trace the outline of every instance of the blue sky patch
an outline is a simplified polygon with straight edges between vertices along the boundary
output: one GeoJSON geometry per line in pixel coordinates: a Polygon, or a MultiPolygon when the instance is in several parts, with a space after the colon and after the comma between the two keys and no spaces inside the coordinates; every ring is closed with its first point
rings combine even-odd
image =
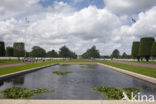
{"type": "Polygon", "coordinates": [[[98,8],[103,8],[104,7],[104,3],[103,0],[81,0],[76,2],[73,0],[46,0],[44,1],[40,1],[39,4],[40,4],[44,7],[52,6],[53,5],[55,1],[59,2],[63,1],[61,2],[67,3],[71,6],[78,10],[80,10],[89,6],[89,5],[93,5],[97,7],[98,8]]]}

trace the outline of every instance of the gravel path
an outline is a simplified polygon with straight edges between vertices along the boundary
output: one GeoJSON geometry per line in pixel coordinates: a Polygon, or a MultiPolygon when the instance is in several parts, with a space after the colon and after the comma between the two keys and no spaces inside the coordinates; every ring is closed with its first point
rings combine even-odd
{"type": "Polygon", "coordinates": [[[8,67],[13,66],[25,65],[27,63],[19,63],[15,64],[12,64],[0,65],[0,68],[8,67]]]}
{"type": "Polygon", "coordinates": [[[156,70],[156,65],[150,64],[145,64],[132,62],[128,62],[116,61],[111,61],[114,63],[118,63],[130,65],[136,66],[140,66],[150,68],[155,68],[156,70]]]}

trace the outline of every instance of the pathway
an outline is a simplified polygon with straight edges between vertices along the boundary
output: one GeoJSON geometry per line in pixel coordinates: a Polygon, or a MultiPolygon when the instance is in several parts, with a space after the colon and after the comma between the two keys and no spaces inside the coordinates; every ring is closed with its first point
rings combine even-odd
{"type": "Polygon", "coordinates": [[[15,64],[12,64],[0,65],[0,68],[3,68],[13,66],[25,65],[27,63],[19,63],[15,64]]]}

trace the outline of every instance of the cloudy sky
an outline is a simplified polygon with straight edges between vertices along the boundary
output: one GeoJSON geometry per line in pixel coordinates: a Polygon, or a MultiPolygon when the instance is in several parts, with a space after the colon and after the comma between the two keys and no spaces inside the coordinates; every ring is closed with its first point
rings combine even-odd
{"type": "Polygon", "coordinates": [[[84,52],[93,45],[95,45],[102,55],[109,55],[115,49],[119,49],[121,54],[124,52],[131,53],[131,45],[133,41],[138,41],[141,37],[145,37],[152,36],[156,38],[156,0],[0,0],[0,41],[5,41],[6,46],[12,46],[13,42],[26,42],[26,50],[29,51],[31,50],[32,46],[37,45],[41,46],[48,51],[54,49],[58,51],[61,46],[65,45],[78,54],[82,54],[84,52]],[[134,24],[131,20],[132,16],[136,21],[134,24]]]}

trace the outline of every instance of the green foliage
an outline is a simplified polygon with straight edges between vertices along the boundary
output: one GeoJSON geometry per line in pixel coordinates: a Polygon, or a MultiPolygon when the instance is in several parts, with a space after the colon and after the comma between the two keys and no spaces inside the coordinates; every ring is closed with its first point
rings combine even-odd
{"type": "Polygon", "coordinates": [[[140,42],[133,42],[132,49],[131,53],[132,57],[137,58],[139,57],[139,50],[140,42]]]}
{"type": "Polygon", "coordinates": [[[13,47],[7,47],[6,50],[6,56],[14,56],[13,51],[14,53],[14,51],[13,47]]]}
{"type": "Polygon", "coordinates": [[[25,54],[25,50],[24,43],[20,42],[15,42],[13,46],[14,51],[13,52],[15,57],[23,57],[25,54]]]}
{"type": "Polygon", "coordinates": [[[47,52],[47,57],[54,57],[54,58],[58,57],[58,55],[56,51],[54,50],[47,52]]]}
{"type": "Polygon", "coordinates": [[[154,42],[152,46],[151,52],[151,56],[156,57],[156,42],[154,42]]]}
{"type": "Polygon", "coordinates": [[[118,49],[115,49],[112,53],[111,57],[114,58],[119,58],[120,57],[120,53],[118,49]]]}
{"type": "Polygon", "coordinates": [[[148,62],[150,55],[151,57],[151,50],[153,43],[155,40],[153,37],[143,37],[145,38],[141,38],[139,49],[139,56],[144,57],[145,57],[148,62]]]}
{"type": "Polygon", "coordinates": [[[99,52],[96,48],[96,46],[93,46],[85,52],[82,56],[84,58],[100,58],[100,56],[99,52]]]}
{"type": "Polygon", "coordinates": [[[50,90],[45,88],[37,88],[31,91],[33,92],[33,93],[37,95],[40,94],[51,92],[54,92],[54,90],[50,90]]]}
{"type": "Polygon", "coordinates": [[[108,86],[102,86],[100,87],[92,88],[92,92],[93,91],[100,93],[101,93],[102,97],[112,100],[121,100],[124,96],[123,97],[123,92],[125,92],[129,98],[130,99],[131,99],[131,95],[132,91],[134,94],[140,92],[140,89],[132,88],[122,88],[122,89],[110,87],[108,86]]]}
{"type": "Polygon", "coordinates": [[[150,68],[139,66],[128,65],[119,63],[114,63],[110,61],[99,61],[100,63],[115,67],[120,68],[124,70],[125,70],[136,73],[148,76],[155,78],[156,78],[156,70],[153,70],[153,68],[150,68]]]}
{"type": "Polygon", "coordinates": [[[54,71],[51,73],[58,75],[64,75],[69,74],[74,72],[71,71],[67,71],[63,72],[59,71],[54,71]]]}
{"type": "Polygon", "coordinates": [[[13,88],[8,88],[0,92],[2,94],[3,98],[12,99],[26,99],[31,98],[39,94],[48,93],[48,92],[52,92],[54,90],[50,90],[43,88],[38,88],[33,90],[27,89],[29,88],[19,87],[11,87],[13,88]]]}
{"type": "Polygon", "coordinates": [[[65,46],[61,47],[59,52],[59,56],[65,58],[76,58],[77,56],[75,53],[70,50],[65,46]]]}
{"type": "Polygon", "coordinates": [[[5,56],[5,43],[2,41],[0,41],[0,56],[5,56]]]}
{"type": "Polygon", "coordinates": [[[122,58],[126,58],[125,59],[129,57],[126,53],[125,51],[122,55],[122,58]]]}
{"type": "Polygon", "coordinates": [[[38,46],[34,46],[32,49],[31,53],[30,53],[32,57],[45,57],[46,55],[46,51],[42,48],[38,46]]]}

